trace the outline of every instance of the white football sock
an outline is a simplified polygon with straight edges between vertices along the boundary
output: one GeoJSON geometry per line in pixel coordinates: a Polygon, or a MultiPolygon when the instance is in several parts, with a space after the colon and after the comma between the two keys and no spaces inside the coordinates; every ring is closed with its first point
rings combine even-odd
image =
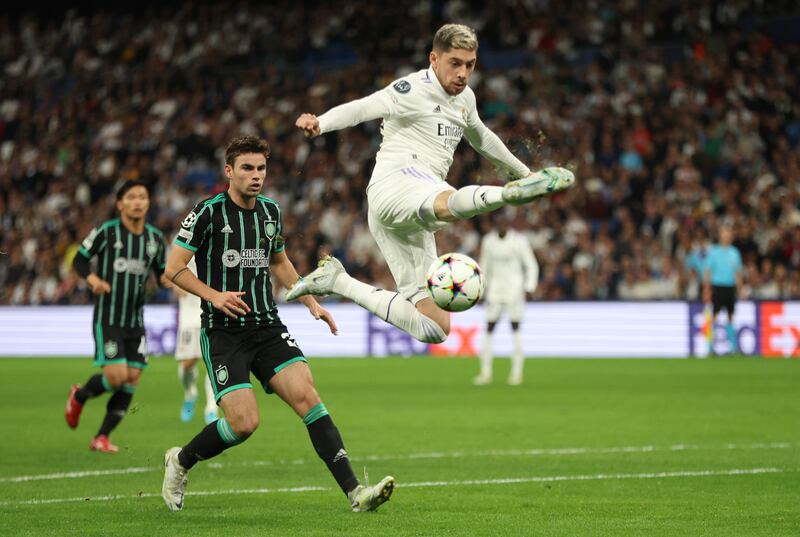
{"type": "Polygon", "coordinates": [[[441,327],[431,319],[418,311],[414,305],[398,293],[379,289],[355,279],[345,273],[338,276],[333,286],[334,293],[350,299],[387,322],[404,331],[420,341],[427,343],[439,343],[444,342],[447,336],[441,327]]]}
{"type": "Polygon", "coordinates": [[[204,382],[206,402],[205,407],[205,412],[208,413],[212,412],[217,413],[217,407],[212,387],[208,375],[205,375],[205,382],[204,382]]]}
{"type": "Polygon", "coordinates": [[[521,335],[519,331],[515,330],[513,333],[513,349],[511,371],[511,376],[521,376],[523,372],[524,358],[521,335]]]}
{"type": "Polygon", "coordinates": [[[197,389],[196,385],[197,377],[197,371],[196,364],[188,368],[183,368],[182,364],[179,363],[179,376],[184,388],[184,401],[192,401],[196,399],[197,395],[197,389]]]}
{"type": "Polygon", "coordinates": [[[457,190],[448,200],[448,208],[453,215],[461,219],[466,219],[482,213],[493,211],[505,205],[502,196],[503,187],[498,186],[476,185],[470,185],[457,190]]]}
{"type": "Polygon", "coordinates": [[[482,353],[480,359],[480,376],[486,378],[491,378],[492,374],[492,363],[493,359],[492,346],[492,333],[486,331],[482,353]]]}

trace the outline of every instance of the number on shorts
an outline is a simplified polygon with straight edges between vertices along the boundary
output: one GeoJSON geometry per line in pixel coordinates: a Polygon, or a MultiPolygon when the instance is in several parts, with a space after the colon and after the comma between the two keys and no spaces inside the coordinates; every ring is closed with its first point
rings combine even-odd
{"type": "Polygon", "coordinates": [[[281,337],[286,341],[287,345],[291,346],[292,347],[297,347],[296,343],[288,332],[281,333],[281,337]]]}
{"type": "Polygon", "coordinates": [[[141,336],[140,344],[137,350],[138,353],[142,355],[146,355],[146,341],[145,336],[141,336]]]}

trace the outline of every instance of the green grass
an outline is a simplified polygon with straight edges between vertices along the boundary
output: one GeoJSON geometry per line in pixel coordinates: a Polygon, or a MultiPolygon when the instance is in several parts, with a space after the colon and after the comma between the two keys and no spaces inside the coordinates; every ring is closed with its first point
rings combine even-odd
{"type": "Polygon", "coordinates": [[[259,393],[262,426],[250,440],[193,469],[183,512],[169,513],[160,497],[161,459],[166,448],[186,443],[202,426],[200,415],[188,426],[177,419],[181,396],[174,360],[156,357],[147,370],[128,415],[111,438],[123,449],[116,455],[92,453],[86,448],[104,413],[106,396],[88,402],[77,431],[68,430],[62,416],[68,385],[86,380],[93,371],[88,360],[0,359],[0,404],[4,442],[0,451],[0,535],[114,536],[381,535],[470,536],[495,535],[797,536],[800,529],[800,361],[733,358],[709,360],[530,360],[526,366],[526,384],[512,388],[503,384],[509,361],[498,360],[495,385],[475,388],[469,384],[478,367],[474,359],[319,359],[311,362],[317,386],[343,436],[359,477],[366,465],[372,482],[392,473],[399,483],[392,500],[376,513],[354,514],[313,450],[301,421],[277,398],[259,393]],[[141,467],[136,473],[12,481],[12,477],[141,467]],[[48,503],[30,502],[71,498],[79,500],[48,503]],[[325,490],[276,490],[320,486],[325,490]],[[752,470],[756,473],[729,475],[733,470],[752,470]]]}

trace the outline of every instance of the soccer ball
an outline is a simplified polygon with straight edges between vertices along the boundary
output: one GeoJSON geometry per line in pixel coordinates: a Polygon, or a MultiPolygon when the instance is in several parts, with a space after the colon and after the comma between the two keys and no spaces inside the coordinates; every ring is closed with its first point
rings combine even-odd
{"type": "Polygon", "coordinates": [[[440,308],[452,312],[460,312],[468,309],[477,303],[483,293],[483,276],[477,263],[471,258],[465,255],[457,253],[449,253],[439,257],[430,267],[427,273],[427,290],[433,300],[440,308]]]}

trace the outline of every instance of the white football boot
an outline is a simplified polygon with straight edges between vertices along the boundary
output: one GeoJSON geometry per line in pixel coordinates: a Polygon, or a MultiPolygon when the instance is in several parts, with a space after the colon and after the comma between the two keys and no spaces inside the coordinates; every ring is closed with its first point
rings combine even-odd
{"type": "Polygon", "coordinates": [[[502,199],[510,205],[521,205],[540,197],[564,190],[571,187],[575,182],[575,176],[569,169],[558,167],[548,167],[523,178],[506,183],[503,188],[502,199]]]}
{"type": "Polygon", "coordinates": [[[288,292],[285,300],[290,301],[306,295],[324,296],[332,293],[334,283],[339,275],[346,272],[341,262],[333,256],[326,256],[318,262],[318,268],[306,276],[298,279],[288,292]]]}
{"type": "Polygon", "coordinates": [[[348,494],[353,512],[358,512],[375,511],[381,505],[390,499],[396,482],[392,476],[386,476],[377,484],[372,486],[366,485],[359,485],[348,494]]]}
{"type": "Polygon", "coordinates": [[[185,490],[188,480],[188,471],[180,465],[177,455],[181,451],[181,447],[173,447],[166,451],[164,459],[165,471],[162,487],[162,496],[168,508],[172,511],[180,511],[183,507],[183,503],[185,490]]]}

